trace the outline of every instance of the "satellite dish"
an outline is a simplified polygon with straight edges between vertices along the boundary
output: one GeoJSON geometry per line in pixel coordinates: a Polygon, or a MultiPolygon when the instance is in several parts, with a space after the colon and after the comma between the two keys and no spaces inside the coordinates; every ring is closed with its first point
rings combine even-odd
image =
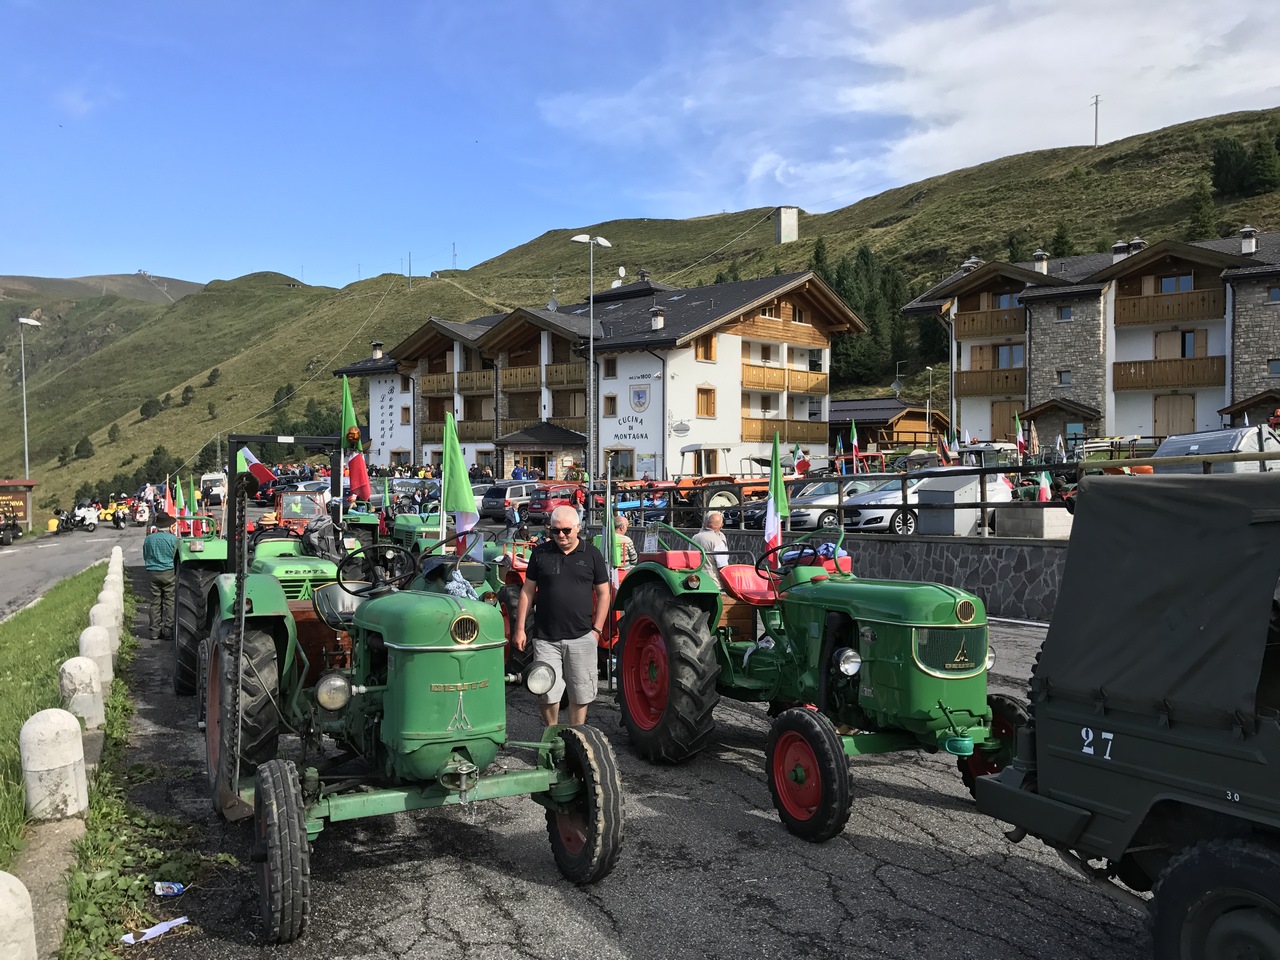
{"type": "Polygon", "coordinates": [[[622,279],[617,279],[619,280],[614,280],[611,284],[611,289],[616,289],[622,285],[622,279]]]}
{"type": "Polygon", "coordinates": [[[690,431],[690,426],[685,422],[678,422],[672,425],[671,430],[672,434],[678,437],[685,437],[690,431]]]}
{"type": "Polygon", "coordinates": [[[618,271],[618,278],[625,278],[626,274],[625,266],[619,266],[618,271]]]}

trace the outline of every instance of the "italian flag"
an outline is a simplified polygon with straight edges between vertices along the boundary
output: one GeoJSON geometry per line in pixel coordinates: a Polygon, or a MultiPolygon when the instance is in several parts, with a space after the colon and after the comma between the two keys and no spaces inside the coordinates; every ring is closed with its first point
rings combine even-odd
{"type": "Polygon", "coordinates": [[[778,547],[782,542],[782,519],[789,516],[789,505],[780,462],[779,434],[775,432],[773,444],[769,490],[764,528],[764,536],[766,551],[778,547]]]}
{"type": "Polygon", "coordinates": [[[352,494],[359,501],[369,501],[372,491],[364,457],[360,431],[356,418],[346,375],[343,375],[343,400],[342,447],[352,494]]]}
{"type": "Polygon", "coordinates": [[[1026,441],[1024,437],[1023,430],[1019,416],[1015,410],[1015,428],[1017,451],[1020,458],[1024,457],[1026,453],[1026,441]]]}
{"type": "Polygon", "coordinates": [[[465,554],[478,561],[483,559],[483,537],[478,534],[472,538],[464,536],[476,526],[480,517],[475,508],[475,500],[457,434],[456,423],[452,413],[446,411],[443,439],[443,454],[442,485],[440,506],[442,517],[453,512],[456,532],[460,535],[456,552],[460,555],[465,554]]]}
{"type": "Polygon", "coordinates": [[[1050,478],[1049,473],[1046,471],[1039,474],[1039,487],[1037,497],[1038,502],[1047,502],[1051,500],[1050,478]]]}
{"type": "Polygon", "coordinates": [[[175,502],[176,516],[187,516],[187,507],[180,477],[177,478],[175,502]]]}
{"type": "Polygon", "coordinates": [[[247,447],[242,447],[237,454],[237,472],[250,474],[261,484],[269,483],[275,479],[275,474],[255,457],[247,447]]]}
{"type": "Polygon", "coordinates": [[[858,472],[859,466],[858,456],[860,451],[858,441],[856,424],[856,420],[851,420],[850,432],[851,438],[851,453],[854,457],[853,465],[855,474],[858,472]]]}

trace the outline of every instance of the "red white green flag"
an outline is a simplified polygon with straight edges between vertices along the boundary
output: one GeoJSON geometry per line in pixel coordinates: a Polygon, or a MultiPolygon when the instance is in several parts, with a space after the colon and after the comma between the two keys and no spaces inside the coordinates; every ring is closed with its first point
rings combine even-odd
{"type": "Polygon", "coordinates": [[[371,487],[363,452],[360,430],[356,419],[347,377],[343,375],[343,402],[342,445],[351,491],[357,501],[368,501],[371,496],[371,487]]]}
{"type": "Polygon", "coordinates": [[[1027,447],[1020,419],[1015,410],[1015,429],[1017,449],[1020,458],[1025,456],[1027,447]]]}
{"type": "Polygon", "coordinates": [[[776,431],[773,444],[769,490],[764,529],[765,548],[769,550],[781,545],[782,519],[789,516],[789,503],[783,479],[780,457],[779,435],[776,431]]]}
{"type": "Polygon", "coordinates": [[[1051,494],[1049,473],[1046,471],[1039,474],[1039,487],[1037,497],[1038,502],[1047,502],[1051,500],[1051,494]]]}

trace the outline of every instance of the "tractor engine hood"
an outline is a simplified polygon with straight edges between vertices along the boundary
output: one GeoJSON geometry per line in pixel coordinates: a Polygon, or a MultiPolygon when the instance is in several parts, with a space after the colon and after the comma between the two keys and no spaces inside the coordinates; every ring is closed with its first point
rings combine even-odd
{"type": "Polygon", "coordinates": [[[986,625],[986,609],[981,599],[963,590],[942,584],[864,579],[839,579],[834,578],[797,584],[786,591],[789,598],[811,602],[830,608],[841,608],[847,604],[858,620],[891,624],[935,626],[968,625],[986,625]]]}
{"type": "Polygon", "coordinates": [[[281,581],[305,579],[315,583],[329,582],[337,579],[337,566],[332,561],[310,556],[295,555],[291,556],[256,557],[250,567],[250,572],[270,575],[281,581]]]}

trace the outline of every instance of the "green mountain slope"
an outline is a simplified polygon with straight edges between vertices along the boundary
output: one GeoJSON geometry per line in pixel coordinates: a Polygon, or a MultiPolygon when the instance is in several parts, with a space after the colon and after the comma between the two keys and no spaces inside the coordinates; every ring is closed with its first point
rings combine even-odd
{"type": "MultiPolygon", "coordinates": [[[[1237,135],[1247,143],[1280,127],[1280,109],[1199,120],[1100,146],[1059,148],[1008,157],[885,192],[828,214],[801,214],[799,242],[777,247],[769,208],[681,220],[621,219],[581,228],[553,230],[468,270],[444,270],[429,278],[373,277],[340,289],[306,286],[280,273],[260,273],[198,287],[172,304],[142,275],[64,281],[0,277],[0,303],[7,318],[38,313],[45,325],[26,338],[33,475],[42,482],[41,499],[53,493],[65,500],[84,478],[105,478],[162,444],[179,456],[190,456],[218,433],[268,429],[275,390],[289,382],[299,389],[287,412],[300,414],[309,399],[335,405],[340,391],[331,369],[366,356],[371,339],[393,345],[432,316],[464,321],[519,305],[544,305],[553,294],[563,304],[586,298],[588,250],[568,239],[583,230],[609,238],[614,247],[596,250],[595,286],[606,289],[622,264],[632,280],[643,267],[659,280],[685,285],[706,283],[733,261],[743,277],[804,268],[820,235],[834,260],[865,242],[919,283],[940,279],[973,252],[987,259],[1003,257],[1006,236],[1020,230],[1033,245],[1046,243],[1061,220],[1083,251],[1141,234],[1149,241],[1185,235],[1195,183],[1206,175],[1214,139],[1237,135]],[[96,456],[58,468],[57,451],[89,435],[96,456]],[[143,400],[168,393],[174,402],[155,419],[143,421],[138,412],[143,400]],[[196,392],[190,406],[179,404],[185,386],[196,392]],[[216,387],[204,386],[213,367],[222,373],[216,387]],[[121,433],[117,444],[106,439],[113,423],[121,433]]],[[[17,325],[6,324],[0,336],[0,401],[10,413],[0,438],[0,475],[17,476],[22,471],[21,410],[17,325]]],[[[1217,204],[1218,224],[1225,234],[1247,221],[1263,230],[1280,228],[1280,192],[1217,204]]],[[[187,289],[181,281],[152,278],[174,290],[187,289]]]]}

